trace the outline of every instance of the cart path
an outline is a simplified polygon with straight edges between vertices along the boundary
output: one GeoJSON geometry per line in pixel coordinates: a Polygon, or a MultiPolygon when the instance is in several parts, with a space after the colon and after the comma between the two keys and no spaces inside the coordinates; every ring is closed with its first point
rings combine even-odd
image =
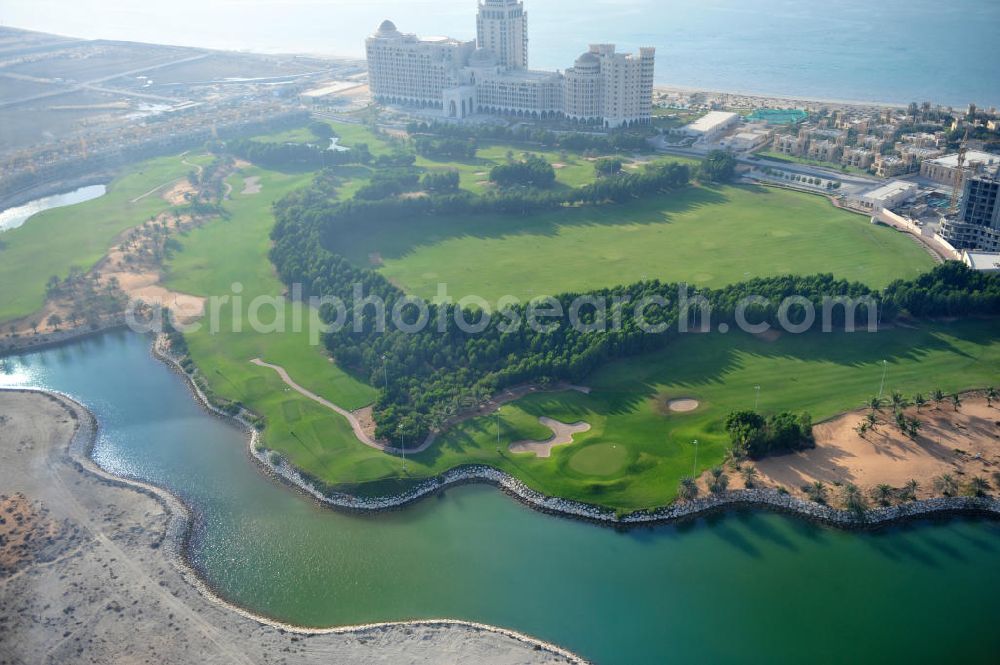
{"type": "MultiPolygon", "coordinates": [[[[260,358],[254,358],[250,362],[255,365],[274,370],[286,385],[297,392],[317,403],[333,411],[347,419],[358,441],[370,447],[390,454],[399,455],[406,453],[413,454],[423,452],[433,444],[440,432],[430,432],[424,441],[417,447],[408,447],[404,450],[377,440],[367,433],[356,413],[343,408],[296,383],[283,367],[265,362],[260,358]]],[[[507,389],[484,403],[477,409],[455,416],[448,420],[442,431],[446,431],[449,427],[465,420],[494,413],[504,404],[518,399],[533,392],[555,392],[571,390],[586,394],[590,393],[590,387],[561,383],[545,391],[534,385],[524,385],[507,389]]]]}
{"type": "MultiPolygon", "coordinates": [[[[404,450],[390,446],[378,441],[365,432],[361,423],[354,413],[341,407],[297,384],[283,367],[267,363],[258,357],[250,361],[252,364],[274,370],[286,385],[297,392],[317,403],[337,413],[347,419],[357,439],[365,445],[390,454],[403,454],[404,450]]],[[[432,432],[420,446],[406,449],[404,451],[412,454],[421,452],[427,449],[435,440],[435,436],[432,432]]]]}

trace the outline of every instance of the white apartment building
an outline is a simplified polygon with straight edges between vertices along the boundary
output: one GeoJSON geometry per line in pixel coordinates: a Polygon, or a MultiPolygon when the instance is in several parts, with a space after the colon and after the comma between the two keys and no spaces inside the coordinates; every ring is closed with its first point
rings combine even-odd
{"type": "Polygon", "coordinates": [[[638,55],[616,52],[614,44],[594,44],[565,73],[529,70],[527,16],[521,0],[480,0],[477,18],[477,42],[440,38],[423,38],[400,32],[391,21],[384,21],[366,41],[370,85],[373,97],[379,102],[439,110],[445,118],[463,119],[478,113],[539,119],[566,118],[588,125],[617,127],[647,124],[651,121],[655,48],[641,48],[638,55]]]}

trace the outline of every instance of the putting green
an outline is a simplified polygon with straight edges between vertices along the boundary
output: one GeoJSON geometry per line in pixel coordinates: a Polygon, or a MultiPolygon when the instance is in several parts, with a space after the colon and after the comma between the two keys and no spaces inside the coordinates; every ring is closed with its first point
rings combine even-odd
{"type": "Polygon", "coordinates": [[[585,475],[604,477],[615,475],[623,469],[629,460],[629,451],[627,447],[621,444],[613,443],[597,443],[578,450],[570,458],[568,464],[571,469],[585,475]]]}

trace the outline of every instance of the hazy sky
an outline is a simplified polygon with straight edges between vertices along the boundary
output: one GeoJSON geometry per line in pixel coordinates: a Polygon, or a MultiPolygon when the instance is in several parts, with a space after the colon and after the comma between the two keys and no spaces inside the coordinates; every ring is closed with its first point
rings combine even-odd
{"type": "MultiPolygon", "coordinates": [[[[540,68],[566,68],[593,41],[615,42],[625,51],[647,44],[658,48],[657,82],[696,87],[787,94],[829,98],[902,102],[930,99],[950,104],[1000,104],[1000,72],[995,47],[1000,30],[1000,0],[709,0],[525,0],[529,19],[531,65],[540,68]]],[[[82,37],[116,39],[265,52],[293,52],[362,56],[364,39],[385,17],[393,19],[402,31],[474,39],[476,0],[0,0],[0,24],[82,37]]]]}

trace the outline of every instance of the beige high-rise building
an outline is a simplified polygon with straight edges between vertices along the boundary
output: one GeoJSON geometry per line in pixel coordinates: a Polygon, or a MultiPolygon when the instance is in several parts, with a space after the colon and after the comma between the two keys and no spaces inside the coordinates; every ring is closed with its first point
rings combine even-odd
{"type": "Polygon", "coordinates": [[[528,69],[528,37],[527,14],[524,10],[523,2],[519,0],[480,0],[477,18],[477,41],[479,48],[487,49],[496,55],[498,64],[502,67],[514,69],[528,69]]]}
{"type": "Polygon", "coordinates": [[[616,52],[614,44],[594,44],[565,72],[528,70],[527,17],[521,0],[480,0],[477,21],[478,43],[441,37],[425,39],[399,31],[391,21],[384,21],[366,41],[370,85],[374,98],[379,102],[440,110],[443,117],[460,120],[480,113],[542,120],[566,118],[584,124],[609,128],[649,124],[651,119],[655,56],[654,48],[641,48],[638,54],[616,52]]]}

